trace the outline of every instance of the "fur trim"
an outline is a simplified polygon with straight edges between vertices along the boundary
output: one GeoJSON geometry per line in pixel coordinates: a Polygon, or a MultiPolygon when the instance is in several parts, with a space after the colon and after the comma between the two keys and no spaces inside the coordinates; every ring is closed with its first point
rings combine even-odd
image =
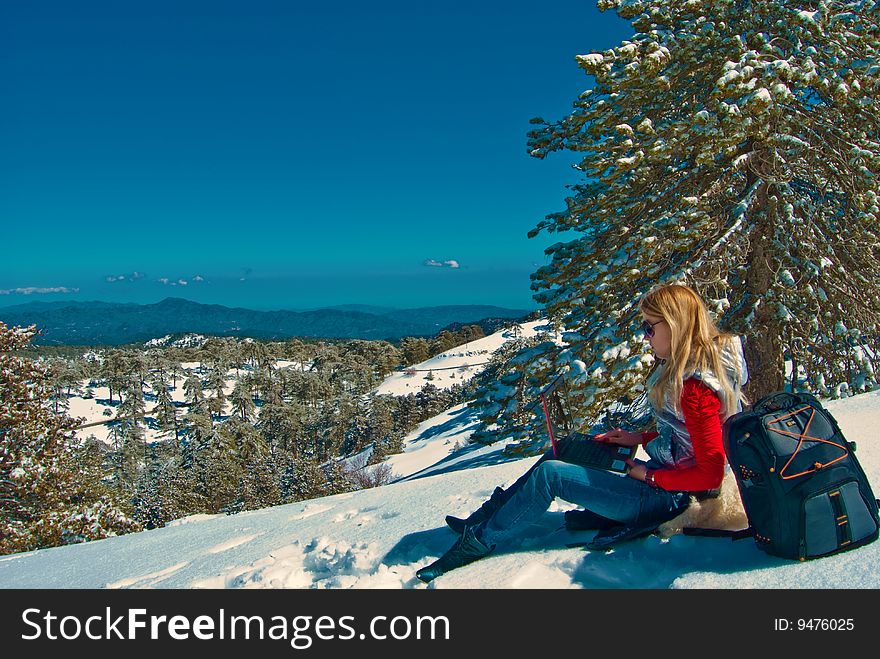
{"type": "Polygon", "coordinates": [[[680,515],[658,527],[658,533],[661,537],[666,538],[679,533],[686,527],[706,528],[730,530],[738,530],[748,527],[749,523],[742,504],[737,484],[733,473],[728,468],[725,472],[721,487],[721,493],[717,498],[698,501],[692,496],[690,506],[680,515]]]}

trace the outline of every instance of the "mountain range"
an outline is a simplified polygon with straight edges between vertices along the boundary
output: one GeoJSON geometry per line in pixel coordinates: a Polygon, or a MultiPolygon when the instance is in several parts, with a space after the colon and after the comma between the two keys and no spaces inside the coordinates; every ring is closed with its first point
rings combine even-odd
{"type": "Polygon", "coordinates": [[[463,324],[478,324],[488,334],[507,321],[525,318],[531,312],[520,309],[510,309],[487,305],[455,305],[402,309],[348,305],[304,311],[262,311],[211,304],[203,304],[180,298],[170,297],[154,304],[91,302],[35,302],[0,308],[0,320],[8,325],[37,325],[42,334],[33,343],[45,345],[118,345],[144,341],[161,336],[193,332],[204,334],[279,340],[292,337],[315,338],[377,339],[395,340],[405,336],[433,336],[448,326],[457,327],[463,324]]]}

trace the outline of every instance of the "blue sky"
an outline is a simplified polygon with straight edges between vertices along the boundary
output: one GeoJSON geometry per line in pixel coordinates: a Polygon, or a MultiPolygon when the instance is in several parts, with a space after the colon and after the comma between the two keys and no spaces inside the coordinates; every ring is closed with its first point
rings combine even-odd
{"type": "Polygon", "coordinates": [[[4,2],[0,11],[0,78],[5,100],[0,106],[0,212],[4,245],[0,276],[0,305],[68,299],[151,302],[173,295],[204,302],[265,309],[356,303],[403,307],[475,303],[534,309],[528,275],[547,260],[542,251],[561,236],[528,239],[526,234],[547,214],[564,208],[565,185],[578,181],[571,154],[558,154],[542,161],[527,156],[526,139],[530,117],[561,118],[591,81],[575,64],[574,55],[607,48],[632,34],[631,26],[612,13],[599,13],[593,1],[397,1],[99,2],[4,2]]]}

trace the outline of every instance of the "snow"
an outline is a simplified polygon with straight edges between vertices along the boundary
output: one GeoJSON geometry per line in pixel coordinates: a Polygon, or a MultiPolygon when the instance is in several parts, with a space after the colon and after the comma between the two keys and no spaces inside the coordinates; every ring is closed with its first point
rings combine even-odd
{"type": "MultiPolygon", "coordinates": [[[[482,370],[495,351],[506,342],[516,338],[510,330],[496,332],[489,336],[458,346],[411,367],[416,373],[408,376],[406,370],[389,375],[375,390],[376,395],[385,394],[403,396],[420,391],[424,385],[429,383],[440,389],[445,389],[455,384],[469,379],[482,370]],[[433,379],[427,380],[429,371],[433,379]]],[[[528,338],[536,335],[542,325],[546,323],[546,319],[520,324],[520,338],[528,338]]]]}
{"type": "MultiPolygon", "coordinates": [[[[408,436],[404,453],[388,458],[398,480],[385,486],[232,515],[202,515],[179,520],[163,528],[85,543],[0,558],[0,587],[9,588],[427,588],[413,573],[443,553],[456,538],[443,522],[445,514],[466,515],[480,505],[497,485],[509,486],[537,458],[513,459],[502,454],[503,442],[488,446],[464,444],[476,421],[459,405],[422,424],[408,436]]],[[[558,499],[538,522],[525,530],[519,542],[501,548],[481,561],[438,578],[430,588],[851,588],[880,588],[880,542],[831,557],[802,563],[771,557],[759,551],[753,542],[674,535],[665,539],[654,536],[626,543],[607,554],[566,547],[567,543],[591,538],[592,532],[569,533],[562,527],[562,512],[573,506],[558,499]]],[[[858,455],[871,483],[880,483],[880,443],[873,438],[880,421],[880,392],[876,391],[826,403],[848,439],[858,443],[858,455]]]]}
{"type": "Polygon", "coordinates": [[[589,68],[593,68],[597,67],[602,64],[604,59],[602,54],[598,53],[592,53],[587,55],[579,55],[576,59],[584,66],[589,68]]]}

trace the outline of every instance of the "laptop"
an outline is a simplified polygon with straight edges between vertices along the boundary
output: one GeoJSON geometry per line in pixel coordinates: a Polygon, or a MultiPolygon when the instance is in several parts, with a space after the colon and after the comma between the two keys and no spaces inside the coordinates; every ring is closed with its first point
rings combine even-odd
{"type": "Polygon", "coordinates": [[[633,458],[637,451],[638,446],[628,447],[594,440],[592,436],[574,430],[564,375],[560,374],[541,391],[536,400],[527,407],[527,412],[539,408],[543,414],[552,447],[554,458],[562,461],[617,473],[625,474],[628,468],[625,460],[633,458]]]}

